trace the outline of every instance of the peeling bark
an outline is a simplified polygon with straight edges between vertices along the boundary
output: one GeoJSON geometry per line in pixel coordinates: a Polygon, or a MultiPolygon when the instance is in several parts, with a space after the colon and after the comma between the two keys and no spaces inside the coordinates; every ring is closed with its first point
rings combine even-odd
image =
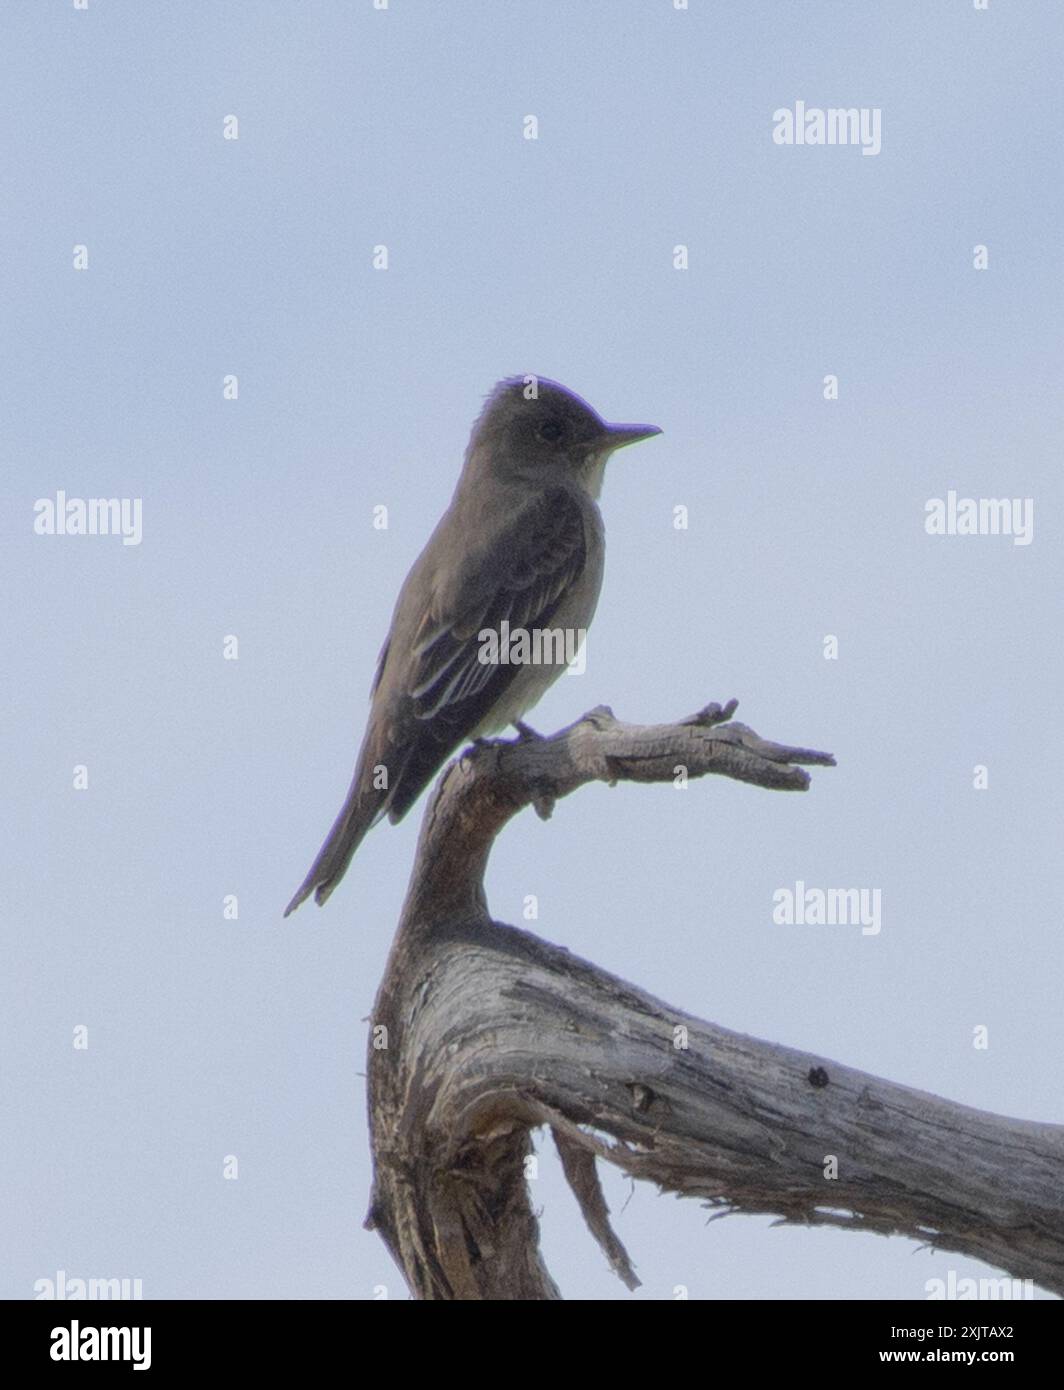
{"type": "Polygon", "coordinates": [[[443,771],[426,814],[407,898],[374,1009],[369,1058],[369,1104],[375,1175],[367,1226],[380,1232],[415,1297],[449,1299],[552,1299],[560,1296],[543,1263],[525,1177],[533,1128],[549,1126],[586,1223],[612,1267],[630,1288],[637,1283],[629,1256],[613,1232],[595,1168],[596,1158],[723,1212],[775,1213],[782,1221],[906,1235],[925,1244],[972,1256],[1064,1294],[1064,1128],[990,1115],[855,1071],[830,1060],[740,1035],[688,1015],[532,934],[490,920],[482,879],[493,840],[508,819],[529,804],[546,817],[558,799],[592,780],[672,781],[681,765],[692,778],[712,772],[778,790],[805,790],[810,780],[801,765],[832,765],[831,755],[769,742],[731,719],[735,702],[670,725],[629,727],[601,707],[556,736],[481,743],[443,771]],[[838,1178],[826,1180],[823,1167],[831,1154],[838,1159],[838,1178]]]}

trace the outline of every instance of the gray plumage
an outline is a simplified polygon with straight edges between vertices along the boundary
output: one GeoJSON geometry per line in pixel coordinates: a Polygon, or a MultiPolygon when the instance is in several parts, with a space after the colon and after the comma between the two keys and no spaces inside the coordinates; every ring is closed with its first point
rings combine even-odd
{"type": "Polygon", "coordinates": [[[335,888],[366,832],[387,814],[394,824],[404,815],[447,758],[466,740],[495,733],[521,718],[565,669],[565,662],[520,665],[484,663],[479,633],[509,623],[509,629],[587,629],[596,608],[603,572],[604,530],[597,502],[606,458],[617,448],[660,432],[651,425],[608,425],[588,404],[562,386],[544,379],[513,378],[496,385],[472,431],[462,472],[451,502],[402,586],[374,679],[369,720],[347,799],[304,881],[285,911],[286,917],[312,893],[321,905],[335,888]]]}

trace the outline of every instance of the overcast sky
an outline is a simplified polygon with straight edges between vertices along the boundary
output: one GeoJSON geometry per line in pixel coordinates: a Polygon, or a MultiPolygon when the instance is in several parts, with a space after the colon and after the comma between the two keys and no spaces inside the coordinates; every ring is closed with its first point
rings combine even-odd
{"type": "MultiPolygon", "coordinates": [[[[689,787],[591,786],[560,804],[547,825],[526,811],[503,832],[487,875],[492,914],[518,924],[526,894],[539,896],[537,931],[686,1011],[978,1107],[1034,1120],[1063,1122],[1060,904],[1061,248],[1059,3],[759,3],[653,0],[474,2],[92,3],[6,6],[0,140],[0,454],[5,796],[0,1295],[29,1298],[42,1277],[140,1277],[145,1297],[406,1297],[383,1243],[362,1229],[370,1177],[364,1110],[365,1025],[401,905],[423,806],[370,834],[328,906],[281,917],[344,798],[368,707],[368,688],[398,587],[452,493],[471,422],[497,378],[530,371],[562,380],[610,419],[652,421],[665,433],[614,457],[603,490],[608,566],[584,675],[559,680],[529,719],[549,732],[601,702],[631,721],[664,721],[731,696],[760,734],[837,754],[800,797],[708,778],[689,787]],[[773,894],[797,883],[881,891],[881,930],[774,923],[773,894]],[[880,150],[776,143],[775,114],[797,105],[879,111],[880,150]],[[1034,538],[927,534],[926,503],[957,497],[1031,500],[1034,538]],[[37,535],[34,506],[66,497],[140,500],[142,537],[37,535]]],[[[925,1297],[926,1280],[994,1271],[899,1240],[724,1219],[604,1172],[605,1191],[648,1298],[925,1297]]],[[[536,1191],[548,1264],[568,1298],[631,1299],[581,1225],[548,1140],[536,1191]]]]}

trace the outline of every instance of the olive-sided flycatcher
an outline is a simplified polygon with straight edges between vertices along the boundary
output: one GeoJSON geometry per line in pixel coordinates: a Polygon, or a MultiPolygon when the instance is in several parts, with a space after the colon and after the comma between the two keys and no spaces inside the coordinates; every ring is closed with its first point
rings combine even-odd
{"type": "Polygon", "coordinates": [[[661,432],[652,425],[607,424],[585,401],[559,384],[542,378],[520,377],[502,381],[494,388],[473,428],[454,497],[401,588],[373,683],[369,720],[347,798],[307,876],[285,911],[286,917],[312,893],[322,905],[339,882],[365,833],[386,814],[394,824],[406,813],[446,759],[467,740],[490,735],[519,722],[565,668],[568,659],[558,645],[527,646],[528,661],[498,659],[516,631],[584,633],[595,611],[603,574],[605,530],[597,503],[605,464],[613,450],[661,432]]]}

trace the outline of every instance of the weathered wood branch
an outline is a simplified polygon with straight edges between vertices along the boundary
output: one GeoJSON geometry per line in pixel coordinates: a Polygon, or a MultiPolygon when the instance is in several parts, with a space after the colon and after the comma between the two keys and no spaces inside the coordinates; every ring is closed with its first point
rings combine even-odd
{"type": "Polygon", "coordinates": [[[373,1013],[368,1085],[375,1175],[368,1225],[381,1233],[416,1298],[559,1298],[541,1258],[524,1170],[534,1128],[550,1127],[587,1224],[612,1266],[631,1288],[636,1282],[628,1255],[612,1231],[595,1169],[596,1158],[721,1210],[778,1214],[782,1221],[906,1235],[935,1247],[975,1257],[1064,1293],[1064,1128],[990,1115],[876,1078],[819,1057],[736,1034],[683,1013],[534,935],[491,921],[482,885],[491,843],[506,820],[530,803],[547,816],[556,800],[591,780],[672,781],[681,767],[692,777],[715,772],[775,789],[804,789],[810,780],[799,764],[832,764],[830,755],[771,743],[730,719],[735,702],[671,726],[623,726],[601,707],[552,738],[481,744],[444,770],[425,817],[407,900],[373,1013]],[[837,1157],[838,1178],[824,1177],[830,1156],[837,1157]]]}

